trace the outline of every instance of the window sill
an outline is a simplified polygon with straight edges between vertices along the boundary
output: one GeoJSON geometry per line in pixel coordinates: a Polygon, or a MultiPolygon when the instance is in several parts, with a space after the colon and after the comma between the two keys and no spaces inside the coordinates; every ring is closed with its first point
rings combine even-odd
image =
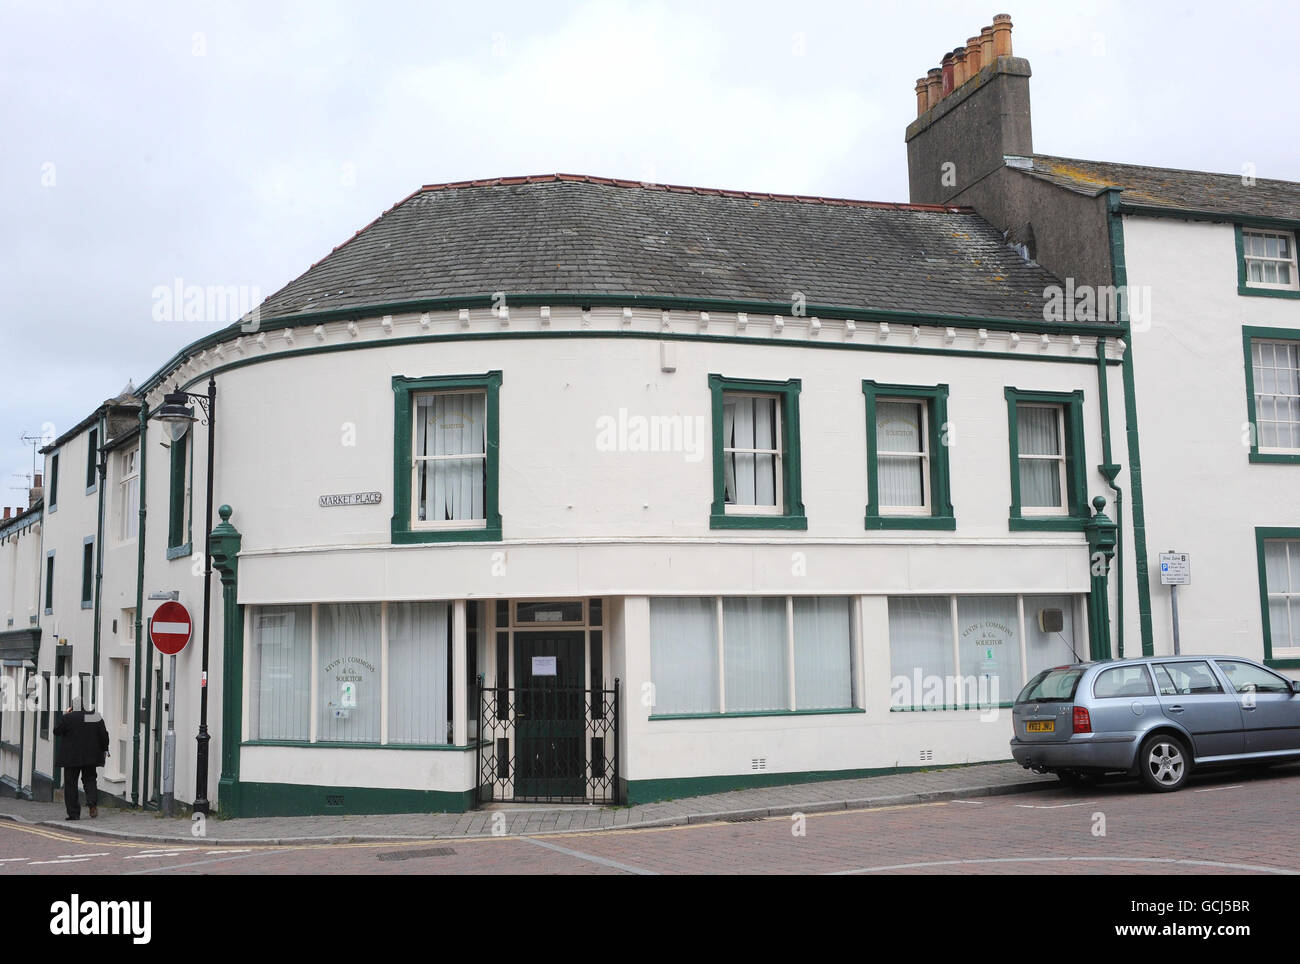
{"type": "Polygon", "coordinates": [[[1238,284],[1238,294],[1244,296],[1258,296],[1296,299],[1300,297],[1300,290],[1292,289],[1281,289],[1259,288],[1238,284]]]}
{"type": "Polygon", "coordinates": [[[711,513],[710,518],[710,529],[762,529],[807,530],[807,520],[805,515],[748,515],[711,513]]]}
{"type": "Polygon", "coordinates": [[[435,744],[410,744],[400,743],[396,744],[331,742],[322,741],[318,742],[282,740],[244,740],[240,745],[246,747],[279,747],[343,749],[378,750],[454,751],[468,751],[477,749],[480,745],[485,746],[489,745],[488,741],[482,741],[465,745],[435,744]]]}
{"type": "Polygon", "coordinates": [[[192,543],[175,546],[169,546],[166,551],[166,559],[171,560],[188,557],[192,554],[192,543]]]}
{"type": "Polygon", "coordinates": [[[97,491],[97,485],[93,485],[86,488],[85,493],[87,496],[95,494],[97,491]]]}
{"type": "Polygon", "coordinates": [[[950,515],[924,516],[880,515],[874,514],[869,511],[865,518],[865,528],[869,530],[877,529],[884,530],[931,530],[954,531],[956,527],[955,517],[950,515]]]}
{"type": "Polygon", "coordinates": [[[416,530],[393,528],[391,532],[391,541],[396,544],[446,543],[451,542],[498,542],[502,540],[502,528],[499,523],[492,526],[469,529],[416,530]]]}
{"type": "Polygon", "coordinates": [[[859,714],[867,712],[862,708],[850,707],[852,708],[833,708],[823,709],[757,711],[714,713],[650,714],[649,721],[708,719],[749,718],[760,717],[859,714]]]}
{"type": "Polygon", "coordinates": [[[1267,452],[1251,451],[1249,455],[1249,462],[1259,464],[1300,464],[1300,453],[1267,452]]]}
{"type": "Polygon", "coordinates": [[[893,713],[904,712],[939,712],[943,711],[962,712],[986,712],[991,709],[1009,709],[1015,705],[1011,702],[1003,702],[996,704],[975,705],[977,704],[949,705],[891,706],[889,711],[893,713]]]}
{"type": "Polygon", "coordinates": [[[80,605],[82,610],[88,610],[93,608],[93,600],[82,600],[80,605]]]}
{"type": "Polygon", "coordinates": [[[1088,520],[1086,516],[1021,516],[1011,515],[1008,521],[1008,527],[1010,531],[1084,531],[1088,520]]]}

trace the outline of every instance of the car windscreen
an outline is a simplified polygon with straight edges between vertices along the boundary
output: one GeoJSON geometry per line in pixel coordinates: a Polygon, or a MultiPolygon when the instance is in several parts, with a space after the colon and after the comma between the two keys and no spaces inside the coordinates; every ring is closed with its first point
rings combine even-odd
{"type": "Polygon", "coordinates": [[[1042,671],[1029,682],[1018,696],[1017,702],[1068,702],[1072,700],[1079,680],[1085,670],[1081,668],[1061,667],[1042,671]]]}

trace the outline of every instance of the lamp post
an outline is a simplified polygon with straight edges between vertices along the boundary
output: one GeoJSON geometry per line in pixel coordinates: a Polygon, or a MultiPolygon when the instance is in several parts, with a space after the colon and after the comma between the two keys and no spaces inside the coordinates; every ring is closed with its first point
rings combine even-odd
{"type": "Polygon", "coordinates": [[[201,667],[200,722],[197,736],[196,787],[193,808],[195,812],[210,813],[208,790],[209,735],[207,722],[209,646],[212,571],[211,536],[213,525],[213,481],[216,389],[215,378],[210,376],[206,395],[177,391],[166,394],[162,405],[152,417],[168,426],[174,443],[180,442],[196,418],[191,401],[197,402],[203,409],[208,430],[207,437],[205,555],[201,667]]]}

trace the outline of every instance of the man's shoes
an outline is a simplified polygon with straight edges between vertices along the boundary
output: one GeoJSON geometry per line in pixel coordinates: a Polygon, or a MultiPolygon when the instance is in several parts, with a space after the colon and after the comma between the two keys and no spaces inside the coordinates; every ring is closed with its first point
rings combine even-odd
{"type": "Polygon", "coordinates": [[[91,819],[97,818],[98,814],[98,806],[89,806],[89,815],[91,819]]]}
{"type": "Polygon", "coordinates": [[[74,821],[79,820],[79,815],[69,815],[65,817],[65,820],[70,821],[74,821]]]}

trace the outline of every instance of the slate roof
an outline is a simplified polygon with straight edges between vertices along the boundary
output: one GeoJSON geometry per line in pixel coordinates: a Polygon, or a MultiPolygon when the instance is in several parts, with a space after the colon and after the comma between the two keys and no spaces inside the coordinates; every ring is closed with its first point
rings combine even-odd
{"type": "Polygon", "coordinates": [[[404,199],[262,304],[262,319],[285,319],[304,312],[356,308],[454,296],[552,293],[655,296],[787,303],[801,291],[808,304],[1042,321],[1043,287],[1059,283],[1048,271],[1022,258],[989,223],[967,208],[839,200],[667,186],[572,175],[549,175],[427,186],[404,199]]]}
{"type": "Polygon", "coordinates": [[[1026,175],[1049,181],[1070,190],[1093,196],[1110,187],[1122,187],[1121,201],[1174,209],[1221,213],[1228,215],[1300,219],[1300,183],[1258,178],[1252,186],[1243,184],[1241,174],[1224,174],[1075,159],[1037,154],[1031,157],[1032,168],[1016,168],[1026,175]]]}

